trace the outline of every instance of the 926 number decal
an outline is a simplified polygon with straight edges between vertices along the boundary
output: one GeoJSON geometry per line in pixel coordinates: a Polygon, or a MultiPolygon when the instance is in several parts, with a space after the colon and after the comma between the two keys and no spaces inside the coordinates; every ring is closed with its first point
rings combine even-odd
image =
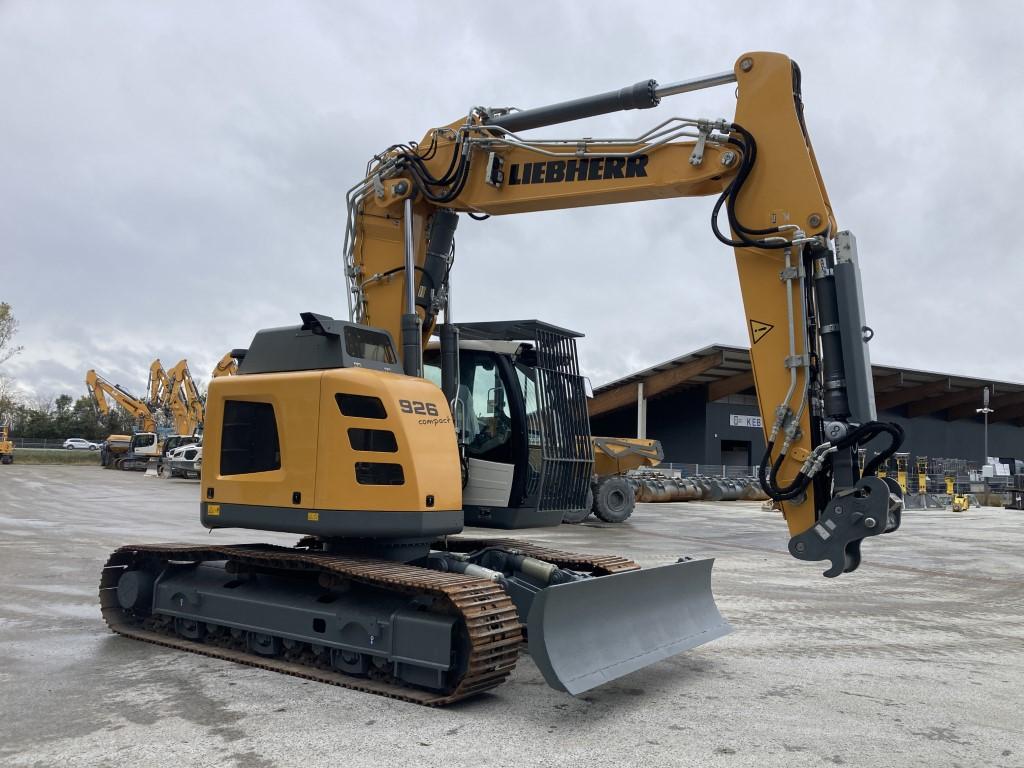
{"type": "Polygon", "coordinates": [[[434,403],[419,401],[412,401],[401,398],[398,402],[402,412],[420,415],[438,416],[439,414],[437,407],[434,403]]]}

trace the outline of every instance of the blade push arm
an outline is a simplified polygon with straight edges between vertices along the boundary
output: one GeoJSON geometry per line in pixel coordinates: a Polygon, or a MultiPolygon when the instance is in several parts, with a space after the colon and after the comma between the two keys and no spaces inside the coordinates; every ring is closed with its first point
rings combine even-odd
{"type": "Polygon", "coordinates": [[[662,96],[735,81],[738,90],[735,120],[669,118],[637,138],[528,139],[513,132],[620,109],[656,106],[659,86],[639,87],[523,112],[474,108],[466,119],[429,132],[418,146],[397,145],[374,159],[368,177],[351,191],[345,256],[352,314],[355,320],[386,328],[410,350],[423,343],[448,300],[448,275],[454,259],[452,240],[459,212],[475,217],[687,196],[717,195],[711,220],[714,236],[734,249],[750,340],[755,383],[768,446],[759,471],[767,493],[782,505],[791,535],[790,550],[797,558],[830,561],[829,577],[857,568],[862,538],[898,528],[901,505],[894,487],[874,476],[877,464],[897,449],[903,435],[897,426],[876,422],[855,239],[838,228],[804,123],[799,68],[780,53],[745,53],[731,72],[667,87],[662,96]],[[854,460],[858,447],[879,436],[888,441],[879,457],[860,471],[854,460]]]}

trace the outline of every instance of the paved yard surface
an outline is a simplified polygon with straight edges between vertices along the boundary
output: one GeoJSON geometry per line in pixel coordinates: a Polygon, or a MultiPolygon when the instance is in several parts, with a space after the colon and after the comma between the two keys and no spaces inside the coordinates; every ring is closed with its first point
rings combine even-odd
{"type": "Polygon", "coordinates": [[[516,532],[524,538],[580,551],[620,553],[652,566],[685,554],[716,556],[714,586],[720,608],[737,630],[730,636],[575,698],[549,689],[526,656],[505,686],[444,711],[429,709],[123,639],[106,632],[96,600],[99,571],[110,550],[128,542],[192,541],[293,543],[295,537],[236,531],[205,532],[198,524],[198,485],[80,466],[0,466],[0,765],[325,766],[634,766],[1024,766],[1024,513],[985,508],[958,515],[936,510],[907,512],[901,532],[867,541],[860,571],[833,581],[821,578],[822,566],[794,561],[785,552],[786,532],[781,519],[755,503],[643,505],[626,525],[589,524],[516,532]]]}

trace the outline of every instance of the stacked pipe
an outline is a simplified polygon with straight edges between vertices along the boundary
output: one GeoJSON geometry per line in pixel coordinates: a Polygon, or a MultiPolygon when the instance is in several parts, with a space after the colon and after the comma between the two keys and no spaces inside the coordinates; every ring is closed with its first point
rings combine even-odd
{"type": "Polygon", "coordinates": [[[749,501],[762,501],[768,498],[755,477],[727,478],[714,476],[674,477],[658,472],[648,470],[630,473],[628,479],[633,487],[638,502],[647,503],[672,502],[697,500],[720,501],[744,500],[749,501]]]}

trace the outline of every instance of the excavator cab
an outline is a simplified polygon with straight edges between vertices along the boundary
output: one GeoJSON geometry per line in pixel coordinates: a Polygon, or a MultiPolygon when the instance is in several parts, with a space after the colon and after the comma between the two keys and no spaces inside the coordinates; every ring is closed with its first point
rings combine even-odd
{"type": "MultiPolygon", "coordinates": [[[[582,334],[537,320],[460,323],[456,376],[450,406],[455,420],[463,467],[463,506],[467,525],[508,529],[558,525],[566,515],[586,511],[594,458],[590,437],[584,378],[579,374],[576,341],[582,334]]],[[[424,376],[441,388],[443,383],[441,346],[433,344],[424,352],[424,376]]]]}

